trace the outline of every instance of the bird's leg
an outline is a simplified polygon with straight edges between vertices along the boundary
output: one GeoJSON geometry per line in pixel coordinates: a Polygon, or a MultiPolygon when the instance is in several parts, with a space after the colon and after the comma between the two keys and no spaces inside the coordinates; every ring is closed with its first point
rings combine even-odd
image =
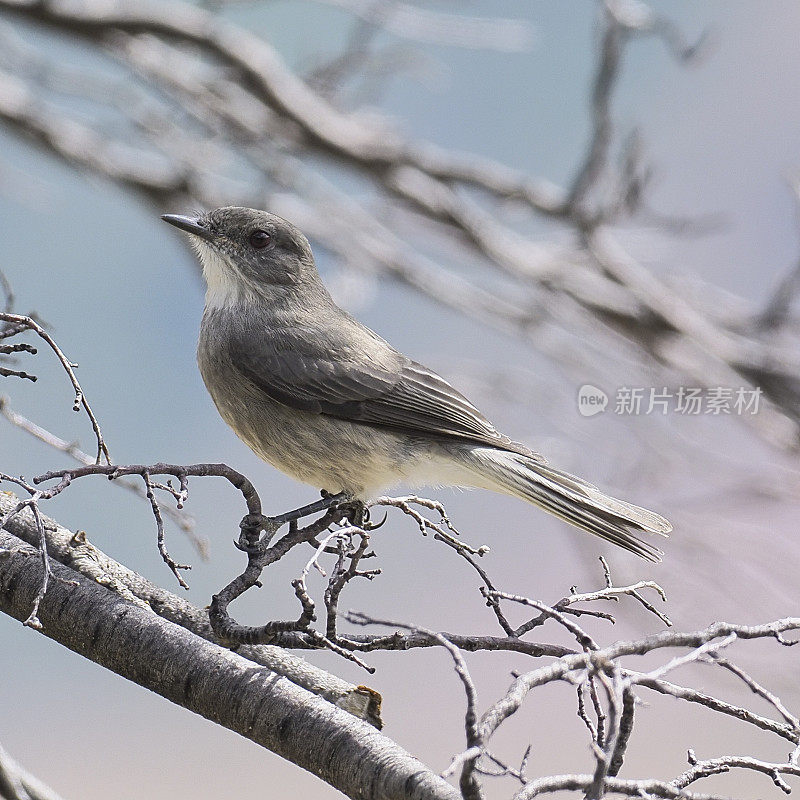
{"type": "Polygon", "coordinates": [[[240,523],[241,532],[237,546],[246,552],[252,551],[264,546],[283,524],[289,523],[291,533],[297,530],[297,521],[301,518],[337,507],[348,505],[352,502],[350,497],[343,492],[336,494],[323,492],[321,499],[315,502],[276,516],[269,517],[258,514],[247,514],[240,523]],[[265,531],[265,538],[261,538],[261,531],[265,531]]]}
{"type": "Polygon", "coordinates": [[[318,501],[274,517],[267,518],[270,523],[279,527],[287,522],[292,523],[304,517],[312,515],[322,511],[325,511],[335,506],[337,507],[345,501],[349,500],[348,496],[343,492],[334,495],[324,491],[322,498],[318,501]]]}
{"type": "MultiPolygon", "coordinates": [[[[340,510],[352,525],[368,530],[379,527],[385,520],[373,527],[370,523],[369,510],[363,502],[344,492],[332,494],[322,489],[322,496],[320,500],[285,513],[272,517],[256,514],[247,514],[240,523],[241,531],[237,547],[246,552],[255,552],[267,546],[272,537],[282,525],[288,523],[290,533],[296,533],[299,519],[324,511],[340,510]],[[266,535],[261,537],[262,530],[266,535]]],[[[319,542],[313,538],[308,543],[319,547],[319,542]]]]}

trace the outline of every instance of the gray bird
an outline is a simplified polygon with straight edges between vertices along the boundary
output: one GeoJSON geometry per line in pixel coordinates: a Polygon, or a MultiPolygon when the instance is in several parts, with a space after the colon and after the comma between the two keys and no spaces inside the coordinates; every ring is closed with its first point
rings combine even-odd
{"type": "Polygon", "coordinates": [[[396,484],[479,487],[512,495],[537,505],[568,522],[649,560],[659,560],[662,551],[635,536],[638,531],[666,535],[672,528],[666,519],[648,510],[608,496],[581,479],[549,466],[543,457],[498,432],[482,413],[444,379],[400,352],[335,304],[320,278],[308,240],[294,225],[270,213],[241,207],[224,207],[196,217],[164,215],[163,220],[189,233],[202,265],[207,289],[197,354],[201,374],[221,416],[258,456],[294,478],[334,494],[343,493],[354,500],[369,500],[396,484]]]}

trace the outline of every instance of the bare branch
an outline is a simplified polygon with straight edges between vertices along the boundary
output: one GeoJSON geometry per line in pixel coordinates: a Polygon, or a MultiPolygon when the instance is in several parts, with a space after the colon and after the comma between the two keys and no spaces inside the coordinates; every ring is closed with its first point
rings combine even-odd
{"type": "Polygon", "coordinates": [[[764,699],[777,710],[786,722],[790,726],[800,735],[800,719],[788,710],[777,696],[757,682],[740,667],[724,658],[720,657],[718,653],[709,653],[710,660],[740,678],[751,691],[764,699]]]}
{"type": "MultiPolygon", "coordinates": [[[[29,316],[1,312],[0,318],[7,326],[4,331],[0,331],[0,340],[15,335],[25,329],[31,330],[44,340],[55,354],[69,378],[75,392],[73,410],[77,412],[83,407],[91,423],[97,442],[97,450],[96,463],[100,463],[102,457],[110,464],[110,455],[106,445],[98,422],[73,371],[78,366],[66,358],[63,352],[55,341],[42,327],[39,323],[29,316]]],[[[14,373],[9,374],[16,374],[36,380],[27,374],[14,373]]]]}
{"type": "Polygon", "coordinates": [[[701,761],[696,760],[692,751],[690,751],[690,761],[694,766],[670,783],[680,790],[703,778],[737,769],[745,769],[762,773],[768,775],[776,786],[787,794],[791,793],[791,788],[780,776],[785,775],[800,776],[800,768],[797,764],[783,763],[770,763],[750,757],[729,756],[701,761]]]}
{"type": "MultiPolygon", "coordinates": [[[[112,559],[88,541],[85,532],[73,533],[42,514],[51,557],[87,578],[115,592],[128,602],[139,605],[207,640],[220,643],[210,626],[207,611],[193,606],[185,600],[155,585],[112,559]]],[[[281,648],[266,645],[254,646],[244,645],[236,650],[239,655],[282,675],[294,683],[380,728],[380,695],[366,687],[357,687],[315,667],[281,648]]],[[[39,547],[39,532],[30,509],[24,509],[6,523],[8,531],[29,544],[39,547]]],[[[0,514],[4,515],[17,506],[17,498],[9,493],[0,493],[0,514]]]]}
{"type": "Polygon", "coordinates": [[[772,720],[749,710],[726,702],[695,689],[678,685],[662,680],[652,680],[642,675],[636,674],[635,684],[663,694],[672,696],[685,701],[705,706],[711,710],[739,719],[761,729],[775,734],[795,744],[800,743],[800,728],[795,728],[772,720]]]}
{"type": "MultiPolygon", "coordinates": [[[[0,412],[10,423],[23,430],[54,449],[65,453],[81,464],[85,466],[95,463],[95,459],[80,449],[77,443],[64,440],[12,409],[6,396],[0,396],[0,412]]],[[[183,532],[187,534],[203,560],[207,560],[208,554],[208,540],[197,536],[194,531],[195,523],[192,517],[177,509],[170,506],[165,506],[160,510],[174,521],[183,532]]],[[[138,482],[122,478],[114,480],[114,485],[121,486],[137,494],[142,497],[146,497],[146,492],[138,482]]],[[[160,485],[156,484],[156,488],[164,488],[160,485]]]]}
{"type": "MultiPolygon", "coordinates": [[[[686,800],[728,800],[724,797],[703,793],[698,793],[676,788],[668,783],[652,779],[630,780],[607,777],[605,783],[606,790],[611,793],[638,798],[648,798],[653,797],[686,800]]],[[[566,791],[587,791],[593,783],[593,776],[573,774],[544,777],[532,781],[513,796],[513,800],[526,800],[543,795],[566,791]]]]}
{"type": "Polygon", "coordinates": [[[587,650],[598,650],[599,646],[585,631],[573,622],[565,617],[565,615],[555,608],[535,600],[517,595],[497,591],[489,593],[495,597],[538,609],[544,616],[554,619],[573,635],[574,635],[581,647],[587,650]]]}
{"type": "Polygon", "coordinates": [[[490,735],[507,717],[516,712],[527,694],[534,688],[555,681],[564,680],[573,672],[602,666],[623,656],[644,654],[666,647],[690,647],[699,648],[734,634],[741,639],[773,638],[783,645],[795,644],[782,635],[787,632],[800,630],[800,618],[790,617],[762,625],[748,626],[717,622],[702,630],[690,632],[668,631],[652,635],[636,641],[620,641],[608,647],[588,653],[565,656],[552,664],[522,675],[514,683],[508,693],[485,713],[481,723],[484,737],[490,735]]]}
{"type": "Polygon", "coordinates": [[[463,657],[457,648],[445,636],[427,629],[407,624],[375,619],[363,613],[350,611],[345,615],[349,622],[361,625],[378,625],[420,633],[434,640],[441,646],[447,650],[453,660],[456,673],[464,688],[467,705],[465,715],[465,722],[467,749],[458,760],[454,762],[445,774],[449,774],[457,766],[461,767],[460,789],[464,800],[482,800],[483,794],[479,784],[474,774],[476,763],[482,753],[484,743],[477,724],[477,694],[475,686],[463,657]]]}

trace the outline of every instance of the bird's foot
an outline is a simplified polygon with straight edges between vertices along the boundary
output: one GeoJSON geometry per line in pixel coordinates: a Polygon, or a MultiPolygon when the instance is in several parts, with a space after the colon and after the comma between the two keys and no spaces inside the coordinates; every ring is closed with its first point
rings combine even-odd
{"type": "Polygon", "coordinates": [[[321,499],[312,503],[274,517],[270,517],[270,521],[279,527],[286,523],[294,524],[300,519],[323,511],[327,511],[332,508],[338,508],[340,503],[349,499],[345,493],[333,494],[323,491],[321,499]]]}
{"type": "Polygon", "coordinates": [[[280,526],[275,524],[274,519],[260,514],[246,514],[240,522],[240,534],[237,542],[235,542],[237,548],[247,553],[255,553],[264,548],[265,544],[269,542],[280,526]]]}
{"type": "Polygon", "coordinates": [[[248,514],[241,521],[242,536],[257,539],[261,531],[265,532],[269,539],[282,526],[288,523],[291,530],[296,530],[298,520],[311,515],[328,510],[347,506],[354,501],[345,493],[333,494],[323,491],[321,500],[278,515],[269,517],[258,514],[248,514]]]}
{"type": "Polygon", "coordinates": [[[363,528],[368,524],[369,516],[369,511],[363,502],[357,499],[349,498],[339,502],[336,507],[342,511],[350,524],[356,527],[363,528]]]}
{"type": "Polygon", "coordinates": [[[290,532],[296,532],[299,519],[324,511],[341,511],[343,516],[351,525],[371,531],[383,525],[385,519],[375,525],[371,523],[369,510],[363,502],[344,492],[334,494],[323,490],[321,499],[315,502],[276,516],[269,517],[258,514],[247,514],[240,523],[241,532],[236,547],[248,553],[254,553],[263,550],[281,526],[288,523],[290,532]]]}

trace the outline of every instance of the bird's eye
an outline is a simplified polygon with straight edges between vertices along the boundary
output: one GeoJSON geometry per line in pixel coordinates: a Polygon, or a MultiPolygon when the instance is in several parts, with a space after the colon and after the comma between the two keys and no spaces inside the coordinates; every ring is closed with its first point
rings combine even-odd
{"type": "Polygon", "coordinates": [[[252,247],[256,249],[262,249],[269,245],[272,238],[270,234],[263,230],[254,230],[249,237],[249,242],[252,247]]]}

